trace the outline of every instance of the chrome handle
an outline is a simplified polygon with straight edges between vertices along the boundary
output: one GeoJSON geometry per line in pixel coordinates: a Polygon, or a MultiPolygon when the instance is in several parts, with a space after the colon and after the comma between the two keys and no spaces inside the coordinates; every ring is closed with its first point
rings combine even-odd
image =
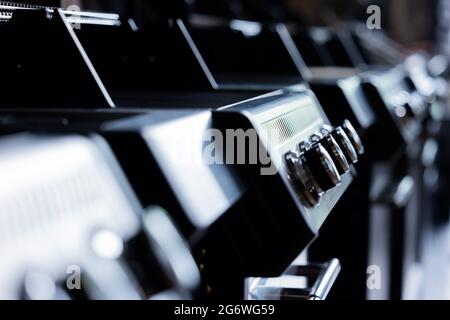
{"type": "Polygon", "coordinates": [[[340,272],[341,268],[340,263],[338,259],[333,259],[328,262],[323,264],[319,264],[300,266],[292,266],[287,272],[288,274],[310,278],[317,278],[314,284],[309,290],[306,299],[309,300],[325,300],[333,286],[340,272]]]}
{"type": "Polygon", "coordinates": [[[333,259],[328,262],[323,264],[297,265],[291,266],[285,274],[277,278],[260,278],[254,279],[250,282],[248,292],[246,295],[250,300],[325,300],[334,284],[338,276],[341,269],[340,263],[338,259],[333,259]],[[314,281],[313,285],[308,288],[308,281],[314,281]]]}

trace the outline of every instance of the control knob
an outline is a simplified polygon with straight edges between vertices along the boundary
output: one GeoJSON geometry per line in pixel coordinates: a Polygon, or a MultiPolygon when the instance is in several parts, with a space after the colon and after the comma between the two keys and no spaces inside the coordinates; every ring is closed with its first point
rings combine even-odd
{"type": "Polygon", "coordinates": [[[344,174],[350,170],[350,166],[341,148],[336,141],[333,136],[329,133],[327,129],[323,128],[320,134],[316,134],[311,137],[311,141],[316,143],[320,143],[326,150],[329,154],[333,160],[340,175],[344,174]]]}
{"type": "Polygon", "coordinates": [[[299,192],[299,196],[305,200],[309,206],[313,207],[318,205],[321,199],[320,188],[314,178],[307,164],[304,155],[296,151],[292,151],[287,153],[285,157],[285,161],[288,169],[288,175],[295,189],[299,192]]]}
{"type": "Polygon", "coordinates": [[[360,155],[364,154],[365,151],[364,146],[360,137],[353,126],[349,120],[345,120],[342,126],[342,127],[350,140],[356,152],[360,155]]]}
{"type": "Polygon", "coordinates": [[[317,182],[319,186],[321,191],[325,192],[331,189],[340,184],[341,180],[338,170],[335,165],[332,158],[326,149],[319,143],[314,143],[309,149],[304,152],[304,156],[314,178],[317,182]]]}
{"type": "Polygon", "coordinates": [[[335,140],[338,144],[346,157],[347,161],[352,164],[354,164],[358,162],[358,155],[352,143],[342,127],[337,127],[331,133],[335,140]]]}

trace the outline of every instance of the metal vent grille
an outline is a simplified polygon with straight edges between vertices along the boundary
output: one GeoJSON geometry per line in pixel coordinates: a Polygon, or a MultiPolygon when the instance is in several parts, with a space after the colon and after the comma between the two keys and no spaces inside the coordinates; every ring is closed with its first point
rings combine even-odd
{"type": "MultiPolygon", "coordinates": [[[[85,215],[95,212],[95,208],[99,200],[104,201],[101,197],[103,188],[95,177],[98,175],[92,170],[79,170],[61,179],[55,179],[47,184],[43,183],[42,186],[35,186],[21,192],[9,198],[0,200],[0,206],[1,210],[4,214],[0,214],[0,223],[1,227],[0,240],[1,246],[9,244],[17,246],[21,241],[25,245],[30,236],[38,236],[48,234],[54,226],[81,219],[85,215]]],[[[111,201],[115,199],[107,199],[111,201]]]]}
{"type": "Polygon", "coordinates": [[[32,4],[26,3],[21,3],[9,1],[0,1],[0,9],[14,9],[18,8],[23,9],[41,9],[50,8],[54,9],[56,7],[45,6],[32,4]]]}
{"type": "Polygon", "coordinates": [[[273,119],[265,122],[262,126],[265,131],[270,136],[274,129],[278,134],[278,142],[281,144],[286,142],[295,137],[303,136],[304,137],[318,129],[323,125],[323,121],[318,113],[319,112],[311,112],[311,108],[300,107],[279,117],[273,119]]]}
{"type": "Polygon", "coordinates": [[[35,262],[34,253],[45,251],[53,260],[56,253],[67,254],[76,253],[83,244],[76,239],[88,239],[89,234],[96,228],[106,228],[126,238],[136,231],[138,223],[134,202],[129,200],[121,181],[105,150],[95,142],[83,137],[51,138],[37,138],[26,136],[1,142],[0,149],[3,155],[0,161],[0,173],[3,178],[0,182],[0,252],[10,260],[0,262],[0,267],[18,260],[28,259],[35,262]]]}
{"type": "Polygon", "coordinates": [[[6,12],[0,11],[0,20],[9,20],[12,16],[12,12],[6,12]]]}

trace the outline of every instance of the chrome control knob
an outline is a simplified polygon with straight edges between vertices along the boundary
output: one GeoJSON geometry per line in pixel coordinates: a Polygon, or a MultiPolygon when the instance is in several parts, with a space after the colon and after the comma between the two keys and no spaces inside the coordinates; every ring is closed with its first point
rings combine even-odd
{"type": "Polygon", "coordinates": [[[407,101],[404,102],[400,104],[396,104],[394,107],[394,112],[396,116],[400,119],[404,120],[408,120],[414,118],[415,116],[415,112],[413,107],[411,103],[407,101]]]}
{"type": "Polygon", "coordinates": [[[424,113],[427,107],[426,104],[426,98],[416,91],[412,92],[402,91],[392,97],[393,112],[397,118],[404,122],[407,122],[419,116],[424,113]]]}
{"type": "Polygon", "coordinates": [[[428,103],[428,102],[427,98],[423,97],[418,91],[414,91],[416,92],[411,93],[409,103],[415,116],[417,115],[419,116],[424,114],[427,110],[431,103],[428,103]]]}
{"type": "Polygon", "coordinates": [[[293,186],[298,193],[299,197],[309,206],[313,207],[318,205],[321,199],[321,195],[319,191],[319,187],[317,183],[313,178],[312,173],[307,165],[303,154],[293,151],[285,155],[285,162],[287,167],[289,180],[290,180],[293,186]]]}
{"type": "Polygon", "coordinates": [[[365,151],[364,146],[360,137],[353,126],[349,120],[345,120],[342,126],[342,127],[350,140],[356,152],[360,155],[364,154],[365,151]]]}
{"type": "Polygon", "coordinates": [[[341,148],[336,141],[332,135],[328,133],[327,134],[325,130],[321,132],[321,135],[317,134],[312,136],[311,140],[322,145],[326,150],[329,154],[333,160],[340,175],[344,174],[350,170],[350,166],[341,148]]]}
{"type": "Polygon", "coordinates": [[[342,127],[337,127],[339,128],[334,129],[332,133],[331,134],[341,149],[345,156],[348,162],[349,163],[354,164],[358,162],[358,155],[352,143],[342,127]]]}
{"type": "Polygon", "coordinates": [[[325,192],[331,189],[340,184],[341,180],[338,170],[335,165],[332,158],[328,152],[320,143],[316,143],[308,150],[304,154],[304,156],[307,162],[306,162],[311,171],[314,178],[317,182],[319,186],[321,191],[325,192]]]}

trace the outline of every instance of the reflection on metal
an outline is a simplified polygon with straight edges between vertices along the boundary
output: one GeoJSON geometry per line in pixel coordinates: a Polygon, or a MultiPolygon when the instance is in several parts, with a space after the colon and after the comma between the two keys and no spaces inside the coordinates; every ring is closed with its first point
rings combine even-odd
{"type": "Polygon", "coordinates": [[[275,278],[257,278],[253,279],[249,286],[248,296],[249,300],[325,300],[334,284],[342,268],[338,259],[333,259],[328,262],[323,264],[313,264],[301,266],[291,266],[281,277],[275,278]],[[308,284],[313,280],[313,285],[308,288],[308,284]]]}

